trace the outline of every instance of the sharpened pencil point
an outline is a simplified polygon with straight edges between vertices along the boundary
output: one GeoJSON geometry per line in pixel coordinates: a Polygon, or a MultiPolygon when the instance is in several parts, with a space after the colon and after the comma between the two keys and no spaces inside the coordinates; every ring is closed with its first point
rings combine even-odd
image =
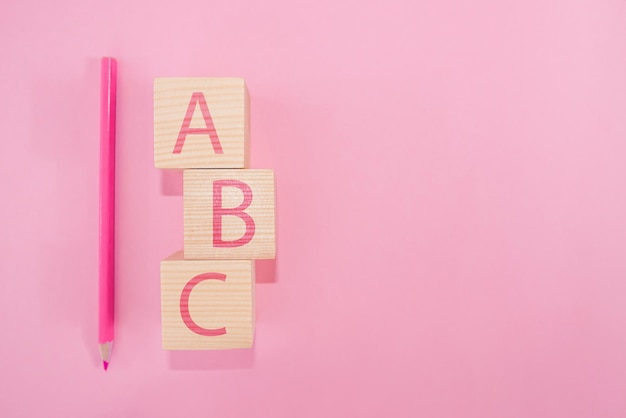
{"type": "Polygon", "coordinates": [[[100,347],[101,355],[103,363],[103,367],[105,371],[109,368],[108,367],[110,361],[112,346],[112,341],[110,341],[99,345],[101,346],[100,347]]]}

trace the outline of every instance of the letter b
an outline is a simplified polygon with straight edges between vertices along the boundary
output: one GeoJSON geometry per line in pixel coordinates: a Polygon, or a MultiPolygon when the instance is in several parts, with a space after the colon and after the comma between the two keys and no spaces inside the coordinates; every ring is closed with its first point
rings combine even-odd
{"type": "Polygon", "coordinates": [[[217,180],[213,182],[213,243],[214,247],[224,247],[226,248],[239,247],[249,243],[254,236],[255,230],[255,223],[253,219],[245,210],[251,205],[253,198],[252,190],[248,184],[238,180],[217,180]],[[222,219],[225,216],[236,216],[244,221],[246,230],[242,237],[238,239],[230,241],[224,241],[222,238],[222,230],[223,226],[222,219]],[[243,195],[243,201],[238,207],[232,208],[222,208],[222,189],[225,187],[232,187],[240,189],[243,195]]]}

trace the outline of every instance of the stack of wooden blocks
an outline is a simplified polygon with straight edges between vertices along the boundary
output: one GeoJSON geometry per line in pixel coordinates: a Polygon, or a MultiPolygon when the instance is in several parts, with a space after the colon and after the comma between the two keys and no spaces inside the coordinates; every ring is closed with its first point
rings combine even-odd
{"type": "Polygon", "coordinates": [[[274,174],[272,170],[249,169],[249,97],[245,81],[239,78],[156,78],[154,84],[154,149],[155,167],[165,169],[183,169],[184,231],[184,251],[176,253],[161,261],[162,348],[171,350],[248,348],[253,345],[255,318],[254,295],[254,259],[270,259],[275,257],[275,205],[274,174]]]}

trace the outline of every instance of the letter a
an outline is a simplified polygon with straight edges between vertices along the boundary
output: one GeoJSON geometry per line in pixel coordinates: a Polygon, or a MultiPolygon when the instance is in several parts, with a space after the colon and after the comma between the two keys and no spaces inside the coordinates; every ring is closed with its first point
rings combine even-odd
{"type": "Polygon", "coordinates": [[[173,152],[175,154],[181,154],[185,140],[188,134],[208,134],[210,138],[213,149],[216,154],[223,154],[223,150],[216,131],[204,94],[201,92],[194,92],[190,100],[173,152]],[[206,128],[191,128],[190,125],[195,109],[197,105],[199,105],[205,124],[206,128]]]}

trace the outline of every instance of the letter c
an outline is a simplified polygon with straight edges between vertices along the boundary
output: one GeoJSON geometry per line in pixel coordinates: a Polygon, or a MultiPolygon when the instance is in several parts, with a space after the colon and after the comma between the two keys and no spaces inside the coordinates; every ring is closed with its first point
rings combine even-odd
{"type": "Polygon", "coordinates": [[[202,273],[193,277],[183,288],[180,299],[180,310],[181,316],[186,326],[192,331],[197,334],[205,336],[216,336],[223,335],[227,332],[225,327],[213,329],[204,328],[198,325],[191,317],[189,309],[189,301],[190,295],[194,287],[199,283],[205,280],[215,280],[226,281],[226,275],[219,273],[202,273]]]}

